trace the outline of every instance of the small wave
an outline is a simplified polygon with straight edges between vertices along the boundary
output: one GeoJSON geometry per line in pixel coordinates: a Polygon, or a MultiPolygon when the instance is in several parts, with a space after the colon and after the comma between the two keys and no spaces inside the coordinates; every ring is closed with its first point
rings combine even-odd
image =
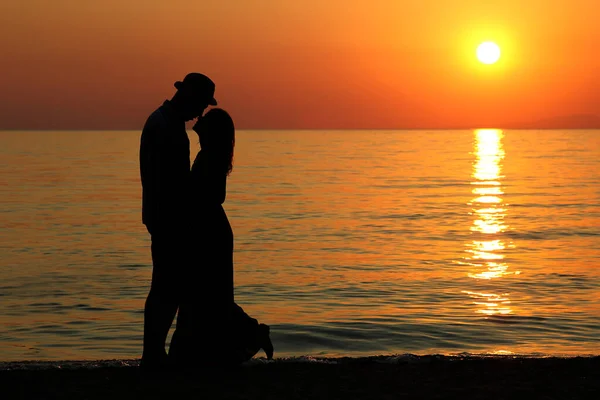
{"type": "Polygon", "coordinates": [[[573,229],[569,230],[548,229],[546,230],[521,232],[511,231],[506,232],[506,236],[513,239],[532,240],[547,240],[566,237],[593,237],[600,236],[600,231],[595,229],[573,229]]]}
{"type": "Polygon", "coordinates": [[[86,369],[109,368],[132,367],[139,367],[139,359],[120,360],[116,359],[111,360],[95,360],[91,361],[87,360],[43,361],[36,360],[28,361],[0,362],[0,371],[7,370],[71,370],[86,369]]]}
{"type": "Polygon", "coordinates": [[[514,324],[528,322],[543,322],[547,320],[547,319],[543,317],[531,316],[520,316],[507,314],[505,315],[498,314],[500,315],[496,315],[486,316],[484,319],[491,322],[503,324],[514,324]]]}

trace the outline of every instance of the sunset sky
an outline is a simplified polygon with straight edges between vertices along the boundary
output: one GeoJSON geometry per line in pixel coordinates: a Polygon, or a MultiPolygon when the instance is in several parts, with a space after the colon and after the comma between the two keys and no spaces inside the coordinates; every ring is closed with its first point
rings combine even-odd
{"type": "Polygon", "coordinates": [[[216,81],[216,99],[231,113],[239,128],[404,128],[499,127],[569,114],[600,114],[600,2],[596,0],[511,0],[493,1],[471,0],[286,0],[3,0],[0,5],[0,129],[140,129],[149,113],[174,93],[173,82],[193,71],[205,73],[216,81]],[[496,64],[484,65],[475,58],[476,46],[483,41],[497,42],[503,54],[496,64]]]}

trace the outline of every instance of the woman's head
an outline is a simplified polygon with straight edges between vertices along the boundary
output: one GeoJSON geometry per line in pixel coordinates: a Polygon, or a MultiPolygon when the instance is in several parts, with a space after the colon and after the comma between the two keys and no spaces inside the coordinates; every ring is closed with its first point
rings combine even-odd
{"type": "Polygon", "coordinates": [[[235,140],[235,129],[233,121],[229,114],[225,110],[218,108],[213,108],[200,118],[193,129],[198,133],[202,150],[212,154],[221,166],[227,175],[231,172],[232,168],[235,140]]]}

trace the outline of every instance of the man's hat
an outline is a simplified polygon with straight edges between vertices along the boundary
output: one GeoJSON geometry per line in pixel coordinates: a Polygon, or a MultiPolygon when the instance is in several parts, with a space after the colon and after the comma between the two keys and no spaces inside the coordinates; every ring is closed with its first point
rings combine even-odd
{"type": "Polygon", "coordinates": [[[208,99],[208,104],[214,106],[218,104],[214,97],[215,85],[213,81],[205,75],[198,73],[189,73],[182,81],[178,81],[173,84],[179,90],[186,91],[190,93],[193,93],[208,99]]]}

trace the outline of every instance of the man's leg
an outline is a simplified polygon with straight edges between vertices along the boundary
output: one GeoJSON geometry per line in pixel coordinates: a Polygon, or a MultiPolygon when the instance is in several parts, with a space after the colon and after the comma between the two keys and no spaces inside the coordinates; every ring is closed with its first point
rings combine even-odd
{"type": "Polygon", "coordinates": [[[178,291],[176,274],[178,261],[172,239],[165,235],[153,234],[152,239],[152,253],[153,267],[151,288],[145,304],[144,317],[144,335],[142,361],[149,364],[160,364],[165,363],[167,358],[165,348],[166,339],[178,308],[178,291]]]}

